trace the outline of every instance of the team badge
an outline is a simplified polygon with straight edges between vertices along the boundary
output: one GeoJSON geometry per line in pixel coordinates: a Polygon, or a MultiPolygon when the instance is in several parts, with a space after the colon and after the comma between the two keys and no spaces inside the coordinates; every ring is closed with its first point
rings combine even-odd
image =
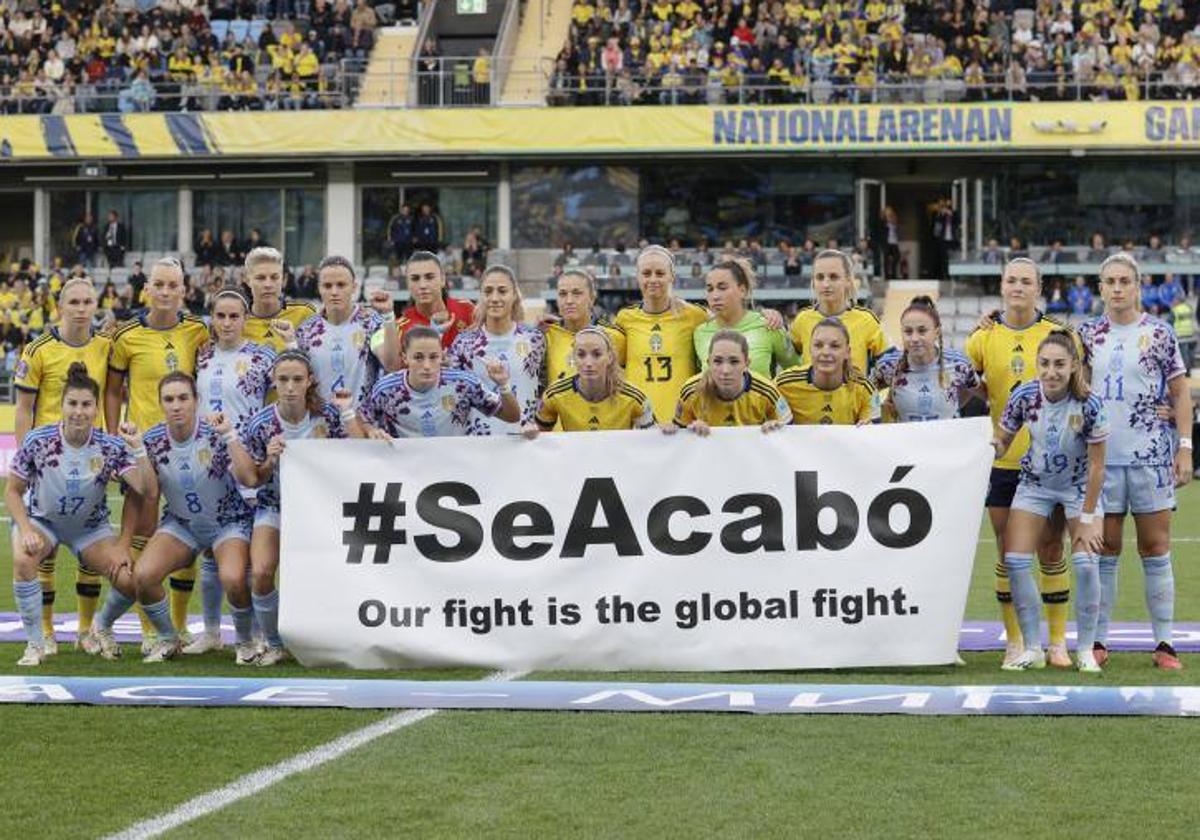
{"type": "Polygon", "coordinates": [[[1023,375],[1026,366],[1025,361],[1021,356],[1014,355],[1011,360],[1011,370],[1014,375],[1019,377],[1023,375]]]}
{"type": "Polygon", "coordinates": [[[351,336],[351,343],[355,350],[361,350],[365,340],[365,336],[362,330],[355,330],[351,336]]]}
{"type": "Polygon", "coordinates": [[[454,410],[456,403],[456,397],[452,394],[444,394],[441,400],[443,410],[447,412],[451,412],[454,410]]]}
{"type": "Polygon", "coordinates": [[[100,456],[93,456],[89,461],[89,471],[94,474],[99,474],[103,466],[103,458],[100,456]]]}
{"type": "Polygon", "coordinates": [[[178,356],[172,349],[166,353],[165,360],[166,365],[169,371],[174,371],[178,369],[178,356]]]}
{"type": "Polygon", "coordinates": [[[1145,351],[1149,347],[1151,340],[1150,336],[1146,334],[1142,334],[1139,338],[1138,343],[1139,351],[1145,351]]]}
{"type": "Polygon", "coordinates": [[[19,380],[27,378],[29,371],[29,366],[26,359],[22,358],[19,362],[15,370],[15,378],[19,380]]]}
{"type": "Polygon", "coordinates": [[[212,459],[212,454],[210,448],[201,448],[197,454],[197,459],[202,467],[207,468],[211,465],[212,459]]]}
{"type": "Polygon", "coordinates": [[[313,427],[312,436],[315,438],[329,438],[328,429],[325,421],[320,421],[313,427]]]}
{"type": "Polygon", "coordinates": [[[1078,434],[1082,431],[1083,425],[1083,415],[1076,413],[1070,415],[1068,423],[1069,427],[1073,433],[1078,434]]]}
{"type": "Polygon", "coordinates": [[[663,349],[663,341],[660,334],[655,333],[650,336],[649,342],[650,350],[655,353],[660,353],[663,349]]]}
{"type": "Polygon", "coordinates": [[[239,359],[235,366],[236,375],[239,377],[243,377],[248,373],[249,367],[249,363],[243,359],[239,359]]]}
{"type": "Polygon", "coordinates": [[[522,340],[515,343],[515,352],[519,358],[524,359],[528,356],[531,350],[529,342],[525,340],[522,340]]]}

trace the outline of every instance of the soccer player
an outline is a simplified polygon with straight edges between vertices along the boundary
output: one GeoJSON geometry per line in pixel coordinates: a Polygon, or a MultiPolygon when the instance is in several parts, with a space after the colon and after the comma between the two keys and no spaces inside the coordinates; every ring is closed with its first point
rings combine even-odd
{"type": "Polygon", "coordinates": [[[546,326],[546,383],[552,384],[575,375],[575,340],[580,330],[594,326],[599,327],[607,333],[619,360],[624,354],[624,334],[594,315],[597,296],[594,276],[587,269],[576,267],[567,267],[558,278],[556,286],[556,302],[560,320],[546,326]]]}
{"type": "Polygon", "coordinates": [[[436,255],[428,251],[416,251],[409,258],[405,266],[405,275],[410,296],[410,305],[404,309],[398,321],[401,334],[416,326],[432,327],[440,334],[443,350],[449,350],[460,333],[470,327],[475,317],[475,308],[471,303],[448,297],[444,268],[436,255]]]}
{"type": "MultiPolygon", "coordinates": [[[[148,429],[163,420],[158,395],[158,385],[163,376],[175,370],[194,375],[198,350],[209,340],[209,331],[201,319],[181,312],[186,289],[182,264],[175,257],[166,257],[153,264],[145,289],[148,300],[148,311],[118,327],[114,334],[105,392],[106,427],[116,428],[120,418],[124,388],[128,390],[128,418],[139,429],[148,429]]],[[[156,493],[150,497],[126,496],[122,512],[122,539],[126,541],[135,562],[158,523],[158,498],[156,493]]],[[[175,573],[171,579],[171,613],[175,628],[185,639],[188,602],[195,582],[195,568],[188,568],[175,573]]],[[[144,645],[153,629],[143,619],[144,645]]]]}
{"type": "Polygon", "coordinates": [[[60,541],[73,551],[87,570],[108,576],[113,584],[110,599],[116,591],[126,598],[134,593],[131,560],[110,526],[106,494],[108,482],[120,479],[136,492],[145,494],[152,490],[146,454],[131,423],[119,426],[120,438],[108,435],[95,428],[99,410],[99,386],[89,375],[84,362],[72,362],[62,385],[60,422],[40,426],[26,434],[11,463],[5,490],[5,503],[13,524],[14,595],[28,642],[18,666],[38,666],[45,659],[44,640],[39,614],[42,602],[41,585],[37,577],[38,563],[55,552],[60,541]]]}
{"type": "Polygon", "coordinates": [[[794,347],[801,357],[800,365],[812,365],[811,335],[817,324],[830,317],[838,318],[844,324],[850,337],[851,362],[861,375],[871,374],[876,359],[888,348],[888,341],[873,310],[855,304],[856,284],[852,261],[844,252],[828,249],[819,252],[815,257],[812,266],[812,289],[815,303],[800,310],[792,322],[790,333],[794,347]]]}
{"type": "Polygon", "coordinates": [[[981,390],[981,383],[969,359],[957,351],[944,349],[939,312],[931,298],[923,295],[914,297],[902,313],[900,321],[903,347],[889,349],[880,357],[870,378],[874,387],[880,391],[887,389],[888,396],[883,405],[885,418],[902,422],[915,422],[957,417],[961,406],[976,392],[981,390]]]}
{"type": "Polygon", "coordinates": [[[652,404],[643,393],[625,381],[609,329],[599,326],[586,326],[574,333],[574,350],[570,364],[573,375],[555,380],[543,393],[532,423],[527,423],[522,431],[531,440],[542,430],[549,431],[557,427],[566,432],[585,431],[643,429],[656,426],[652,404]]]}
{"type": "Polygon", "coordinates": [[[1099,561],[1102,592],[1100,622],[1096,642],[1096,659],[1102,663],[1107,659],[1107,630],[1117,591],[1117,565],[1122,546],[1124,517],[1133,514],[1145,582],[1145,598],[1156,641],[1153,665],[1175,671],[1183,667],[1172,645],[1174,582],[1170,546],[1171,517],[1175,504],[1175,488],[1187,484],[1193,475],[1192,403],[1177,338],[1165,323],[1141,311],[1138,264],[1130,254],[1117,253],[1105,260],[1100,269],[1100,290],[1105,314],[1081,324],[1080,335],[1091,371],[1093,391],[1103,400],[1113,428],[1108,446],[1102,505],[1104,512],[1104,548],[1099,561]],[[1170,423],[1159,417],[1155,407],[1169,398],[1179,441],[1176,448],[1170,423]]]}
{"type": "Polygon", "coordinates": [[[706,276],[706,296],[708,308],[712,315],[707,321],[696,328],[694,335],[695,351],[703,369],[709,357],[709,346],[718,331],[733,330],[745,335],[749,348],[750,370],[768,380],[777,372],[798,362],[786,330],[771,328],[766,317],[752,308],[755,277],[750,263],[740,259],[726,259],[713,266],[706,276]]]}
{"type": "Polygon", "coordinates": [[[673,288],[676,277],[674,258],[666,248],[652,244],[641,251],[636,260],[637,279],[642,295],[641,303],[625,307],[618,312],[613,325],[625,336],[625,356],[621,360],[628,382],[647,395],[655,409],[656,419],[660,424],[670,423],[684,383],[698,372],[694,344],[694,331],[708,318],[705,309],[673,297],[673,288]]]}
{"type": "Polygon", "coordinates": [[[818,323],[810,332],[808,342],[812,364],[790,367],[776,376],[776,386],[790,407],[794,424],[863,425],[880,420],[880,411],[877,396],[874,389],[852,364],[850,335],[844,322],[838,318],[830,317],[818,323]]]}
{"type": "Polygon", "coordinates": [[[662,426],[665,433],[672,433],[679,428],[685,428],[702,437],[707,436],[713,426],[733,426],[760,425],[764,431],[772,431],[792,422],[792,413],[790,407],[772,381],[751,370],[751,347],[745,333],[734,329],[724,329],[715,333],[708,342],[704,371],[685,382],[672,424],[662,426]]]}
{"type": "Polygon", "coordinates": [[[1002,668],[1010,671],[1045,668],[1047,658],[1041,646],[1039,589],[1033,574],[1033,554],[1056,506],[1063,508],[1072,543],[1072,562],[1076,573],[1077,659],[1079,671],[1095,673],[1101,670],[1092,652],[1100,604],[1100,580],[1097,556],[1103,542],[1098,504],[1104,480],[1105,442],[1111,432],[1102,401],[1088,390],[1074,336],[1066,331],[1055,331],[1040,341],[1037,351],[1038,380],[1018,386],[1007,402],[993,443],[997,457],[1003,456],[1018,432],[1027,427],[1031,439],[1021,462],[1020,479],[1010,507],[1005,534],[1005,563],[1022,632],[1023,650],[1013,659],[1006,658],[1002,668]]]}
{"type": "MultiPolygon", "coordinates": [[[[212,302],[211,329],[216,338],[202,347],[198,355],[196,381],[200,412],[208,414],[223,413],[239,432],[248,419],[265,405],[271,386],[271,370],[276,356],[271,348],[246,340],[244,331],[249,305],[239,285],[228,285],[216,294],[212,302]]],[[[204,631],[182,650],[184,654],[195,655],[221,649],[220,618],[223,593],[217,560],[210,552],[203,552],[199,573],[204,631]]],[[[252,504],[255,496],[254,490],[243,489],[243,498],[252,504]]]]}
{"type": "Polygon", "coordinates": [[[182,646],[172,621],[162,582],[170,573],[192,564],[199,553],[212,550],[221,573],[221,584],[228,595],[237,636],[236,664],[250,664],[258,654],[250,639],[251,602],[246,582],[252,516],[230,471],[228,440],[237,436],[222,414],[220,431],[199,417],[197,384],[189,374],[173,370],[159,382],[160,401],[165,420],[148,430],[142,437],[165,507],[161,522],[145,548],[134,570],[138,600],[154,625],[158,638],[143,662],[158,663],[177,656],[182,646]]]}
{"type": "MultiPolygon", "coordinates": [[[[69,368],[75,362],[83,362],[91,379],[99,384],[106,381],[111,338],[94,330],[92,324],[97,308],[97,295],[91,280],[85,277],[71,277],[59,289],[60,322],[25,347],[15,372],[14,383],[16,391],[15,436],[18,448],[31,429],[52,424],[61,420],[62,399],[69,368]]],[[[42,626],[45,656],[57,654],[53,623],[55,592],[55,553],[51,552],[39,565],[38,578],[42,587],[42,626]]],[[[76,645],[91,624],[100,596],[101,580],[80,564],[75,575],[79,618],[76,645]]],[[[97,428],[103,428],[103,412],[96,411],[97,428]]]]}
{"type": "Polygon", "coordinates": [[[489,416],[496,415],[509,424],[520,420],[521,408],[509,383],[509,367],[495,359],[486,360],[487,374],[496,387],[494,391],[485,387],[473,371],[445,369],[440,333],[432,327],[414,326],[405,332],[402,341],[405,368],[381,378],[375,385],[369,397],[359,405],[358,414],[348,419],[349,434],[354,437],[386,438],[455,436],[468,434],[473,412],[489,416]]]}
{"type": "MultiPolygon", "coordinates": [[[[508,366],[510,374],[508,381],[521,407],[521,422],[530,422],[536,410],[546,348],[545,337],[537,328],[521,323],[524,314],[518,281],[512,270],[504,266],[494,265],[485,269],[481,282],[481,297],[471,329],[463,332],[456,338],[449,352],[450,366],[463,370],[472,370],[481,381],[491,376],[491,362],[495,360],[508,366]]],[[[480,435],[496,435],[518,430],[495,414],[471,417],[467,434],[480,435]]]]}
{"type": "MultiPolygon", "coordinates": [[[[963,350],[984,382],[995,434],[999,434],[1001,416],[1012,392],[1036,376],[1036,350],[1043,338],[1063,326],[1036,309],[1043,288],[1040,267],[1028,258],[1018,257],[1006,263],[1001,276],[1002,310],[997,319],[971,333],[963,350]]],[[[1006,664],[1015,660],[1024,650],[1021,629],[1012,602],[1010,584],[1004,560],[1007,551],[1004,539],[1010,507],[1020,479],[1020,461],[1028,447],[1030,433],[1022,428],[1003,456],[996,457],[990,477],[986,504],[997,542],[996,595],[1001,607],[1007,642],[1006,664]]],[[[1050,666],[1069,668],[1072,664],[1066,646],[1069,591],[1069,578],[1061,544],[1066,522],[1058,511],[1052,515],[1037,551],[1041,574],[1041,589],[1049,626],[1049,647],[1045,653],[1050,666]]]]}
{"type": "Polygon", "coordinates": [[[256,661],[259,666],[272,666],[288,657],[278,630],[279,600],[275,579],[279,563],[280,499],[278,464],[288,440],[315,438],[346,438],[345,424],[353,417],[348,391],[339,392],[333,405],[322,400],[315,372],[307,355],[298,350],[284,350],[277,357],[271,374],[278,402],[265,407],[253,416],[229,447],[234,476],[242,485],[258,488],[250,550],[253,583],[251,597],[254,613],[266,637],[267,648],[256,661]]]}
{"type": "Polygon", "coordinates": [[[323,304],[321,312],[293,330],[291,324],[277,324],[277,330],[288,346],[294,346],[307,354],[316,372],[322,399],[332,401],[335,392],[348,390],[355,405],[367,396],[382,370],[396,370],[399,366],[399,339],[395,320],[392,316],[392,298],[386,290],[379,288],[371,292],[371,310],[366,309],[355,303],[356,280],[352,264],[343,256],[329,256],[322,260],[318,269],[318,288],[323,304]]]}
{"type": "Polygon", "coordinates": [[[280,330],[284,323],[297,327],[316,314],[316,306],[306,301],[290,301],[283,296],[284,274],[284,256],[273,247],[261,246],[252,249],[246,256],[244,263],[244,277],[252,296],[251,306],[246,321],[245,336],[255,343],[267,346],[276,352],[285,349],[286,340],[280,330]]]}

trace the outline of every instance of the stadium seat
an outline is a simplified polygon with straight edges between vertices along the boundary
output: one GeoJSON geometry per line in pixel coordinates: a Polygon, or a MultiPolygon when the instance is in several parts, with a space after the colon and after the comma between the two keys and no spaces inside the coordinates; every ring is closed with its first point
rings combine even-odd
{"type": "Polygon", "coordinates": [[[210,27],[213,36],[217,43],[221,43],[224,39],[229,29],[230,22],[226,20],[210,20],[210,27]]]}
{"type": "Polygon", "coordinates": [[[243,19],[239,19],[230,22],[229,29],[235,39],[239,43],[244,41],[249,31],[250,22],[243,19]]]}
{"type": "Polygon", "coordinates": [[[266,19],[256,18],[250,21],[248,32],[248,37],[257,44],[259,38],[265,29],[268,22],[266,19]]]}

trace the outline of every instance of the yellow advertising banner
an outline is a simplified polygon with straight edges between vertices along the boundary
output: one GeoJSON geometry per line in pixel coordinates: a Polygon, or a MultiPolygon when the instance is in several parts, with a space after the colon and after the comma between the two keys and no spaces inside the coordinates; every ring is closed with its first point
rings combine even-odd
{"type": "Polygon", "coordinates": [[[922,151],[993,152],[1066,149],[1129,150],[1200,148],[1200,103],[995,103],[966,104],[820,105],[440,109],[40,116],[0,116],[0,159],[19,161],[66,159],[122,160],[180,158],[319,156],[356,157],[423,155],[591,155],[617,153],[907,152],[922,151]]]}

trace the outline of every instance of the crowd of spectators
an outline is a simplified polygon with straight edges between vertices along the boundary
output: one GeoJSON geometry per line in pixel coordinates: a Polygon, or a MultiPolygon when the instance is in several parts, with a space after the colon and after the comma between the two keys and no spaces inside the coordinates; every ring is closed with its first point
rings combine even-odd
{"type": "Polygon", "coordinates": [[[136,0],[66,0],[43,2],[8,0],[0,4],[0,112],[46,114],[196,110],[261,110],[339,107],[345,104],[341,74],[344,60],[366,62],[380,20],[371,0],[255,0],[166,0],[157,4],[136,0]]]}
{"type": "Polygon", "coordinates": [[[1200,95],[1200,4],[1173,0],[1039,0],[1023,4],[972,0],[919,0],[911,2],[820,0],[575,0],[569,37],[558,56],[550,83],[549,104],[648,104],[759,102],[895,101],[928,98],[976,101],[991,99],[1039,100],[1185,98],[1200,95]]]}

